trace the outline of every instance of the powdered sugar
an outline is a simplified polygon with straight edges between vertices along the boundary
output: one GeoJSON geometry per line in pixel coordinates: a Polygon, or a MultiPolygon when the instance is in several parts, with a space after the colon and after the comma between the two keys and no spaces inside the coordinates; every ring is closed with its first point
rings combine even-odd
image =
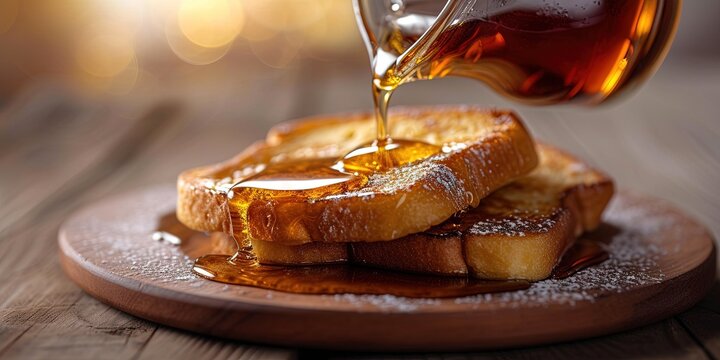
{"type": "Polygon", "coordinates": [[[682,251],[683,247],[665,243],[696,236],[703,231],[701,227],[688,226],[689,220],[668,209],[665,204],[624,194],[616,197],[607,211],[601,235],[589,234],[606,243],[610,258],[603,263],[583,270],[565,279],[549,279],[537,282],[524,290],[451,299],[415,299],[384,295],[299,295],[239,286],[230,286],[198,278],[190,271],[195,256],[188,255],[186,245],[198,242],[172,228],[166,229],[184,240],[179,246],[151,240],[151,234],[162,227],[163,215],[172,214],[174,189],[164,188],[121,197],[100,207],[86,209],[63,227],[68,235],[82,233],[82,241],[71,244],[80,261],[92,261],[95,267],[114,276],[141,284],[145,291],[150,288],[177,289],[187,295],[206,297],[219,296],[228,301],[244,301],[251,298],[269,302],[281,301],[302,304],[304,297],[313,296],[316,306],[330,309],[351,306],[363,311],[400,312],[437,311],[450,307],[465,310],[490,307],[517,308],[555,306],[572,306],[663,282],[667,276],[661,269],[660,263],[682,251]],[[109,209],[124,209],[120,213],[109,209]]]}
{"type": "MultiPolygon", "coordinates": [[[[477,295],[449,300],[404,298],[387,295],[381,297],[368,295],[358,296],[333,296],[334,301],[350,302],[356,305],[367,304],[389,311],[411,312],[451,300],[455,304],[476,308],[486,304],[509,308],[560,305],[573,306],[580,302],[592,302],[601,297],[614,293],[620,293],[662,282],[666,277],[658,265],[659,259],[668,255],[666,250],[653,241],[664,237],[652,235],[661,232],[674,231],[681,220],[675,215],[662,212],[650,206],[638,206],[622,197],[613,201],[607,212],[605,228],[617,232],[608,239],[607,247],[610,257],[607,261],[583,270],[565,279],[548,279],[533,283],[529,289],[510,292],[477,295]]],[[[521,229],[523,224],[515,224],[516,228],[521,229]]],[[[688,231],[685,226],[678,231],[688,231]]]]}
{"type": "Polygon", "coordinates": [[[469,229],[469,233],[475,235],[481,235],[502,234],[508,236],[518,236],[522,237],[529,233],[546,233],[555,225],[556,221],[555,217],[549,216],[543,217],[538,219],[534,218],[524,218],[510,215],[502,218],[491,218],[479,220],[469,229]]]}
{"type": "Polygon", "coordinates": [[[407,190],[412,186],[422,183],[426,186],[440,186],[444,192],[451,193],[458,188],[459,180],[456,175],[452,170],[442,163],[451,154],[441,153],[410,165],[396,167],[386,172],[380,172],[371,174],[366,185],[356,191],[346,193],[335,196],[328,196],[327,199],[331,199],[360,196],[366,193],[393,194],[403,190],[407,190]],[[432,181],[427,181],[427,179],[432,179],[432,181]]]}
{"type": "Polygon", "coordinates": [[[608,248],[610,258],[601,264],[585,269],[565,279],[548,279],[534,283],[529,289],[499,294],[491,294],[455,299],[456,303],[461,304],[465,303],[478,304],[492,302],[511,307],[526,306],[545,306],[551,304],[564,304],[573,305],[580,301],[593,301],[598,297],[608,293],[619,293],[635,288],[658,283],[664,279],[664,275],[659,269],[656,262],[663,253],[658,247],[644,242],[645,239],[630,232],[622,232],[612,238],[608,248]]]}
{"type": "Polygon", "coordinates": [[[344,294],[330,296],[326,295],[322,297],[331,299],[338,302],[348,303],[360,307],[369,304],[383,310],[405,312],[417,311],[420,306],[431,306],[441,304],[441,299],[410,299],[389,295],[366,295],[344,294]]]}

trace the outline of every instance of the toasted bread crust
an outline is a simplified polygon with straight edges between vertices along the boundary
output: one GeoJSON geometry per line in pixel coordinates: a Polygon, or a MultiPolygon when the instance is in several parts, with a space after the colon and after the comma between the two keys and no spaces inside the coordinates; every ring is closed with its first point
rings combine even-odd
{"type": "MultiPolygon", "coordinates": [[[[534,143],[526,129],[513,113],[487,110],[471,107],[431,107],[427,108],[398,108],[391,113],[393,131],[401,136],[415,137],[437,145],[462,144],[454,150],[382,173],[370,175],[367,185],[357,191],[319,199],[307,199],[283,204],[285,212],[273,201],[249,199],[248,219],[250,236],[253,240],[270,241],[293,245],[314,242],[347,242],[392,240],[427,229],[442,222],[458,211],[477,205],[481,199],[500,187],[532,170],[538,164],[534,143]],[[273,218],[270,227],[267,221],[252,220],[273,218]]],[[[224,208],[225,192],[218,189],[218,183],[231,181],[233,172],[248,165],[263,163],[277,154],[320,154],[324,157],[340,157],[361,143],[372,140],[374,125],[372,116],[365,114],[311,118],[279,125],[271,130],[265,142],[259,143],[232,159],[220,164],[188,170],[180,175],[178,181],[178,219],[192,229],[207,231],[222,231],[229,228],[224,208]],[[338,135],[347,139],[338,145],[338,135]]],[[[236,233],[242,230],[234,226],[236,233]]]]}
{"type": "Polygon", "coordinates": [[[185,225],[194,230],[213,232],[227,232],[230,228],[230,222],[225,205],[226,196],[225,192],[215,188],[217,180],[231,175],[234,169],[253,160],[253,155],[265,148],[265,143],[261,141],[255,143],[233,158],[218,164],[190,169],[183,172],[179,175],[177,182],[178,197],[176,211],[177,218],[185,225]]]}
{"type": "Polygon", "coordinates": [[[451,235],[437,235],[425,233],[418,233],[394,241],[369,243],[356,243],[350,244],[351,262],[386,269],[428,274],[443,275],[464,275],[469,272],[464,257],[463,243],[461,237],[455,234],[451,235]]]}
{"type": "Polygon", "coordinates": [[[315,242],[292,246],[270,241],[252,241],[252,246],[253,252],[257,258],[264,259],[263,264],[272,265],[309,265],[322,264],[343,263],[349,261],[350,257],[349,248],[347,243],[323,243],[315,242]]]}

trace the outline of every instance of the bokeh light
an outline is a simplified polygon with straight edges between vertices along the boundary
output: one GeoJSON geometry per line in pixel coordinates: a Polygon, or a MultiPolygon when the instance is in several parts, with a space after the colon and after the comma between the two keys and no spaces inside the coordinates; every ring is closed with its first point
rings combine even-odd
{"type": "Polygon", "coordinates": [[[351,2],[334,0],[34,0],[0,0],[0,33],[3,37],[0,47],[4,67],[0,74],[9,86],[49,76],[76,84],[91,91],[124,92],[141,88],[144,81],[158,86],[168,79],[189,78],[194,70],[187,65],[204,66],[219,64],[212,71],[204,70],[203,74],[218,74],[231,68],[237,74],[270,68],[281,69],[293,67],[305,61],[345,61],[349,58],[366,59],[354,19],[351,2]]]}
{"type": "Polygon", "coordinates": [[[213,48],[226,46],[234,40],[240,32],[242,28],[244,17],[242,7],[239,1],[235,0],[185,0],[180,4],[177,16],[178,26],[188,40],[200,46],[205,47],[213,48]]]}
{"type": "Polygon", "coordinates": [[[111,76],[99,76],[83,71],[77,75],[79,81],[87,90],[100,91],[104,93],[120,95],[129,93],[134,89],[139,78],[140,70],[137,58],[133,57],[127,65],[119,72],[111,76]]]}
{"type": "Polygon", "coordinates": [[[92,75],[99,77],[112,77],[123,71],[132,62],[135,57],[133,38],[132,34],[118,29],[111,29],[101,32],[91,32],[78,42],[78,46],[76,50],[76,59],[77,63],[83,70],[92,75]]]}
{"type": "Polygon", "coordinates": [[[286,68],[294,61],[299,54],[303,43],[303,38],[290,38],[279,32],[278,34],[266,40],[250,42],[250,48],[253,54],[264,64],[273,68],[286,68]]]}
{"type": "Polygon", "coordinates": [[[358,46],[359,37],[355,25],[354,13],[349,3],[335,0],[299,0],[295,1],[273,0],[244,0],[243,5],[245,10],[247,24],[239,36],[248,41],[252,52],[260,61],[270,67],[279,68],[287,67],[299,59],[306,58],[325,59],[329,53],[345,53],[358,46]]]}
{"type": "Polygon", "coordinates": [[[166,24],[165,33],[168,44],[175,55],[185,62],[194,65],[206,65],[214,63],[226,55],[231,47],[231,43],[228,43],[223,46],[213,47],[202,46],[188,39],[181,30],[178,23],[174,17],[170,17],[166,24]]]}
{"type": "Polygon", "coordinates": [[[269,39],[275,36],[278,32],[278,31],[267,27],[255,21],[253,17],[247,15],[246,19],[246,23],[240,35],[244,39],[251,41],[264,41],[269,39]]]}
{"type": "Polygon", "coordinates": [[[246,0],[243,4],[248,14],[257,24],[276,31],[292,31],[299,30],[317,21],[322,21],[324,17],[328,16],[328,12],[332,7],[332,3],[337,3],[337,0],[328,1],[310,0],[246,0]]]}

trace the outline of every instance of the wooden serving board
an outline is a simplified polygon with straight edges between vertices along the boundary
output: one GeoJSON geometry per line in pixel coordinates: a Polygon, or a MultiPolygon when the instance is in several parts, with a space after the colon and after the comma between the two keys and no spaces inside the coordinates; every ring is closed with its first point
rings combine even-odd
{"type": "Polygon", "coordinates": [[[618,194],[609,207],[602,227],[588,236],[606,242],[610,255],[610,260],[565,279],[541,281],[524,290],[451,299],[413,299],[390,296],[352,295],[305,295],[223,284],[202,279],[191,273],[191,265],[197,256],[227,250],[227,243],[183,227],[174,217],[175,187],[162,185],[103,200],[76,213],[62,225],[59,236],[61,262],[67,275],[86,291],[103,302],[136,316],[171,326],[211,335],[261,343],[332,349],[417,351],[482,349],[532,345],[591,337],[641,326],[681,312],[699,301],[712,286],[715,274],[715,246],[706,229],[663,201],[626,193],[618,194]],[[151,235],[159,229],[178,235],[183,240],[181,246],[153,240],[151,235]]]}

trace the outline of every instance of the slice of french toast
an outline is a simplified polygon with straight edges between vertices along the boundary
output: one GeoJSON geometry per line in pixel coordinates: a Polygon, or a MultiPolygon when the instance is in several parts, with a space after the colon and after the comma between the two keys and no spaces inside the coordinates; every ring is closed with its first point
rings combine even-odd
{"type": "Polygon", "coordinates": [[[337,261],[348,256],[344,243],[392,240],[423,231],[446,220],[459,211],[477,206],[482,198],[535,168],[537,161],[534,142],[522,123],[512,112],[464,106],[397,108],[390,112],[390,133],[399,138],[415,139],[437,146],[440,151],[426,158],[382,172],[356,177],[363,181],[336,184],[308,190],[303,188],[289,190],[281,188],[242,186],[232,188],[230,200],[226,195],[233,184],[245,179],[243,184],[280,178],[294,182],[300,177],[304,180],[317,180],[328,175],[323,171],[308,173],[294,164],[317,162],[330,164],[364,143],[370,142],[375,136],[374,116],[367,114],[319,117],[281,124],[272,129],[265,140],[257,143],[236,157],[220,164],[188,170],[179,175],[177,216],[180,221],[191,228],[204,231],[225,231],[231,228],[237,237],[288,245],[306,244],[301,254],[294,249],[284,259],[289,263],[301,263],[314,252],[313,261],[337,261]],[[227,214],[226,200],[232,215],[227,214]]]}
{"type": "Polygon", "coordinates": [[[478,207],[461,213],[426,231],[392,241],[380,242],[363,242],[343,244],[319,243],[291,246],[263,241],[253,241],[253,250],[261,263],[293,265],[327,263],[348,261],[382,268],[413,272],[446,275],[468,275],[485,279],[517,279],[538,280],[547,278],[564,253],[581,233],[595,228],[599,225],[602,213],[613,194],[613,183],[606,175],[568,154],[551,146],[538,145],[540,164],[533,172],[496,191],[481,201],[478,207]]]}

